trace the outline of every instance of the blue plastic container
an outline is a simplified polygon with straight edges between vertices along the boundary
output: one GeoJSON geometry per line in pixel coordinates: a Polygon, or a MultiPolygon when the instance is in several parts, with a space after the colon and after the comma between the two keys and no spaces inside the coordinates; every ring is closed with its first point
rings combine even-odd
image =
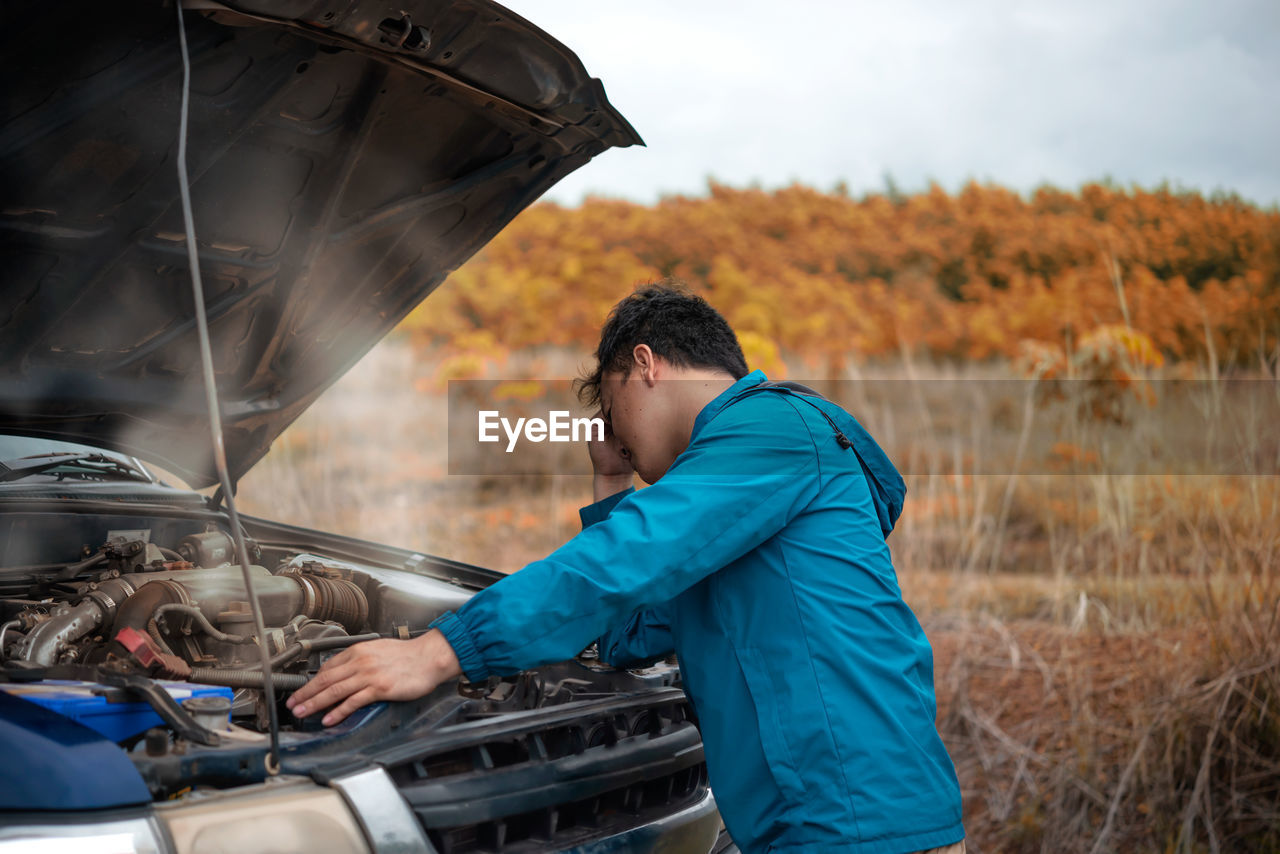
{"type": "MultiPolygon", "coordinates": [[[[146,702],[123,699],[127,695],[121,690],[91,682],[59,680],[45,680],[33,683],[0,683],[0,691],[37,704],[72,719],[114,741],[122,740],[163,723],[159,715],[146,702]]],[[[228,687],[199,685],[183,682],[157,681],[180,705],[183,700],[193,697],[221,696],[231,700],[234,692],[228,687]]]]}

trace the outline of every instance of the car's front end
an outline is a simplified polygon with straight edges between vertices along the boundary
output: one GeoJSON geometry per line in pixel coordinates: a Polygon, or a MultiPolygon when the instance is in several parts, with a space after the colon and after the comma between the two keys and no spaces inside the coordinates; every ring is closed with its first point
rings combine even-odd
{"type": "MultiPolygon", "coordinates": [[[[67,851],[135,834],[137,851],[293,850],[467,852],[557,850],[708,850],[720,825],[707,785],[700,738],[672,664],[637,671],[615,671],[588,656],[482,684],[450,683],[415,703],[375,704],[334,728],[291,720],[281,728],[280,769],[270,769],[262,677],[247,643],[246,596],[238,568],[221,561],[231,548],[225,518],[184,491],[130,480],[114,484],[114,494],[84,497],[70,468],[0,485],[0,521],[7,546],[23,543],[31,564],[6,566],[0,617],[7,628],[0,694],[10,771],[0,784],[4,806],[0,843],[83,838],[67,851]],[[109,545],[91,556],[69,555],[96,525],[109,545]],[[191,686],[223,686],[224,693],[181,698],[191,686]],[[132,628],[144,640],[132,648],[119,637],[132,628]],[[32,553],[33,532],[50,550],[32,553]]],[[[248,518],[258,584],[273,655],[272,677],[281,693],[303,683],[329,655],[360,636],[415,636],[435,617],[498,576],[489,571],[380,545],[248,518]]]]}

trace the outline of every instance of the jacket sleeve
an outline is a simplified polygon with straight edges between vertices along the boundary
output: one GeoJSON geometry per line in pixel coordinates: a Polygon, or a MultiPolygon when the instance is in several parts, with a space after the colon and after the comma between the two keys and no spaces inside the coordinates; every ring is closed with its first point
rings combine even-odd
{"type": "MultiPolygon", "coordinates": [[[[621,625],[607,631],[596,640],[601,660],[618,667],[634,665],[674,653],[674,643],[670,628],[669,604],[665,603],[637,610],[621,625]]],[[[632,486],[625,490],[580,509],[579,513],[583,529],[604,520],[620,501],[635,491],[632,486]]]]}
{"type": "Polygon", "coordinates": [[[448,612],[434,622],[452,646],[467,677],[473,681],[570,658],[609,629],[629,619],[637,610],[668,602],[684,590],[768,540],[800,512],[819,491],[817,449],[807,426],[789,402],[760,394],[724,408],[701,429],[668,471],[651,486],[620,498],[605,518],[591,525],[545,559],[530,564],[475,595],[456,612],[448,612]]]}

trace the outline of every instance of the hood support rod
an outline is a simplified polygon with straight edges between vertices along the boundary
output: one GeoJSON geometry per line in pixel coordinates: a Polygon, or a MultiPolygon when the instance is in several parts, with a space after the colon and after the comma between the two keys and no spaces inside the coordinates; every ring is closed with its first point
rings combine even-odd
{"type": "MultiPolygon", "coordinates": [[[[203,374],[211,428],[215,463],[221,484],[220,490],[227,509],[238,560],[240,564],[257,634],[263,674],[271,675],[270,657],[262,612],[249,567],[246,544],[236,508],[233,487],[227,466],[205,304],[194,225],[186,158],[186,151],[190,90],[190,65],[181,0],[175,0],[183,70],[183,78],[177,158],[177,167],[200,346],[203,374]]],[[[268,775],[279,774],[279,722],[273,680],[265,677],[262,686],[268,713],[270,741],[270,751],[265,764],[268,775]]]]}

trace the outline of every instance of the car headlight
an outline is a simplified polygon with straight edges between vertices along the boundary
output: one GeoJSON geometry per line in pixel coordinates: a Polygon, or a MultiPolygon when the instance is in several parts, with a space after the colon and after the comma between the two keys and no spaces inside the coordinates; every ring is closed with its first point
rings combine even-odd
{"type": "Polygon", "coordinates": [[[342,795],[334,789],[319,787],[307,778],[274,778],[262,784],[225,791],[194,792],[181,800],[154,805],[154,818],[141,817],[111,821],[80,822],[62,817],[55,822],[0,826],[0,854],[228,854],[292,854],[299,851],[321,851],[336,854],[368,854],[370,846],[342,795]]]}
{"type": "Polygon", "coordinates": [[[46,824],[29,824],[20,826],[0,827],[0,854],[160,854],[165,850],[151,821],[145,818],[137,818],[103,822],[79,823],[60,820],[46,824]]]}
{"type": "Polygon", "coordinates": [[[332,789],[319,787],[308,778],[275,778],[256,786],[189,796],[181,801],[156,805],[156,816],[172,840],[176,854],[273,854],[279,852],[321,851],[337,854],[367,854],[369,848],[362,832],[341,794],[332,789]]]}

